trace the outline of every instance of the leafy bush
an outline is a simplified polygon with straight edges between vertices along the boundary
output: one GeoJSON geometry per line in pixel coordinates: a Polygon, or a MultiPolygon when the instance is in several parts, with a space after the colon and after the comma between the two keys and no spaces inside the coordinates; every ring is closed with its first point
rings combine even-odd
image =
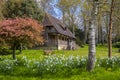
{"type": "Polygon", "coordinates": [[[0,55],[5,55],[13,53],[11,51],[11,50],[8,49],[8,47],[0,47],[0,55]]]}
{"type": "Polygon", "coordinates": [[[98,59],[97,61],[97,65],[95,66],[99,67],[103,67],[107,69],[111,69],[115,70],[116,68],[120,67],[120,57],[111,57],[113,58],[108,58],[98,59]]]}
{"type": "Polygon", "coordinates": [[[120,42],[117,42],[113,44],[113,47],[118,48],[120,48],[120,42]]]}
{"type": "Polygon", "coordinates": [[[120,52],[120,49],[118,49],[118,52],[120,52]]]}
{"type": "Polygon", "coordinates": [[[15,60],[6,59],[2,61],[0,61],[0,72],[7,73],[12,72],[14,68],[14,66],[15,60]]]}
{"type": "MultiPolygon", "coordinates": [[[[41,60],[42,59],[29,59],[25,56],[24,56],[21,58],[14,60],[4,58],[6,59],[2,59],[1,57],[0,64],[0,72],[5,73],[10,73],[18,71],[20,72],[17,72],[18,74],[29,75],[34,75],[32,74],[42,76],[48,74],[52,75],[54,74],[58,76],[68,76],[76,74],[79,74],[81,71],[86,69],[87,59],[88,58],[84,57],[81,58],[77,56],[72,56],[72,55],[67,57],[64,55],[58,55],[60,56],[53,54],[55,55],[45,56],[45,58],[41,60]]],[[[114,70],[115,70],[120,67],[120,57],[114,57],[112,58],[106,58],[100,59],[96,59],[96,68],[104,68],[109,71],[114,70]]]]}
{"type": "Polygon", "coordinates": [[[40,75],[50,73],[51,74],[55,74],[56,72],[59,76],[60,72],[61,74],[65,74],[65,76],[67,72],[67,75],[71,74],[72,69],[78,68],[82,68],[86,66],[86,58],[83,57],[81,60],[80,57],[76,57],[72,56],[65,57],[64,55],[56,56],[57,55],[52,55],[50,56],[45,57],[42,61],[38,62],[35,62],[36,67],[38,68],[38,72],[40,75]]]}

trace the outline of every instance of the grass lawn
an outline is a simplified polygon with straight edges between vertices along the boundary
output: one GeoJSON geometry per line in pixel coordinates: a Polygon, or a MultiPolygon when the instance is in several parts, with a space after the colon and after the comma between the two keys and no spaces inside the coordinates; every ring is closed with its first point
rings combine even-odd
{"type": "MultiPolygon", "coordinates": [[[[53,54],[60,55],[61,54],[67,56],[71,55],[76,56],[80,56],[80,57],[84,56],[85,57],[86,56],[87,58],[88,54],[88,46],[83,47],[85,48],[80,48],[76,50],[61,50],[57,51],[59,50],[55,50],[51,53],[53,54]]],[[[43,53],[44,54],[43,50],[23,50],[23,53],[16,56],[19,56],[17,57],[27,56],[29,58],[37,58],[35,59],[39,58],[43,58],[44,57],[43,53]]],[[[96,48],[96,57],[99,58],[108,57],[108,48],[104,46],[99,46],[97,47],[96,48]]],[[[118,52],[118,48],[113,48],[112,56],[120,56],[120,52],[118,52]]]]}
{"type": "MultiPolygon", "coordinates": [[[[61,54],[67,56],[71,55],[76,56],[80,56],[80,57],[84,56],[85,57],[86,56],[87,58],[88,54],[88,46],[83,47],[85,48],[79,48],[76,50],[61,50],[57,51],[59,50],[55,50],[51,53],[53,54],[60,55],[61,54]]],[[[36,59],[40,59],[44,58],[45,54],[44,56],[44,51],[42,50],[24,50],[23,49],[22,54],[18,54],[15,56],[20,57],[26,56],[26,57],[31,59],[35,58],[36,59]]],[[[103,46],[100,46],[96,47],[96,58],[99,58],[108,57],[108,51],[107,47],[103,46]]],[[[118,52],[118,48],[113,48],[112,56],[120,56],[120,52],[118,52]]],[[[1,57],[6,57],[12,58],[12,55],[9,55],[7,56],[6,55],[1,57]]]]}
{"type": "MultiPolygon", "coordinates": [[[[16,71],[10,73],[10,74],[6,72],[7,73],[0,73],[0,80],[120,80],[120,76],[119,78],[120,72],[120,68],[118,68],[114,70],[104,68],[100,67],[99,68],[95,68],[94,71],[90,72],[88,72],[84,69],[86,68],[78,69],[80,68],[76,69],[73,69],[73,73],[69,73],[71,75],[68,75],[66,74],[68,73],[63,72],[65,75],[62,75],[62,72],[56,74],[46,74],[42,76],[36,75],[36,72],[30,72],[30,70],[26,70],[28,69],[21,66],[18,66],[16,69],[15,67],[16,71]]],[[[83,47],[85,48],[80,48],[76,50],[64,50],[58,51],[56,50],[51,53],[57,55],[61,55],[61,54],[65,56],[66,57],[71,56],[69,55],[77,56],[81,56],[79,57],[86,56],[87,58],[88,52],[88,46],[83,47]]],[[[46,55],[44,55],[44,51],[42,50],[23,50],[23,53],[21,54],[17,54],[17,58],[21,59],[24,55],[25,56],[29,59],[41,60],[44,59],[45,56],[48,56],[46,55]]],[[[103,57],[107,58],[108,52],[106,51],[108,51],[107,47],[103,46],[98,46],[96,49],[96,57],[99,58],[103,58],[103,57]]],[[[113,51],[112,56],[120,56],[120,53],[119,53],[117,48],[113,48],[113,51]]],[[[10,58],[13,56],[9,55],[5,56],[7,55],[3,56],[0,56],[0,58],[10,58]]]]}
{"type": "Polygon", "coordinates": [[[66,76],[62,77],[64,76],[58,76],[60,77],[53,75],[45,75],[41,77],[39,76],[34,76],[30,75],[32,76],[26,75],[22,76],[22,74],[20,75],[0,75],[0,80],[120,80],[120,69],[119,69],[115,71],[106,71],[106,70],[102,68],[97,68],[99,69],[96,69],[92,72],[87,72],[85,71],[79,72],[79,74],[67,76],[65,77],[66,76]]]}

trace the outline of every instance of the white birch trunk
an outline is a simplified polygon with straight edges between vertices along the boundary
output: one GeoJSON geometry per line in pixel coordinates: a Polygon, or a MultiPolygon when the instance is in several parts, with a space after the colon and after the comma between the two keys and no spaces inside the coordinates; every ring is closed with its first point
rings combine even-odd
{"type": "Polygon", "coordinates": [[[91,20],[89,30],[89,49],[88,60],[87,69],[88,71],[92,71],[94,69],[95,59],[96,48],[95,45],[95,32],[96,22],[97,8],[97,1],[93,0],[93,6],[91,14],[91,20]]]}

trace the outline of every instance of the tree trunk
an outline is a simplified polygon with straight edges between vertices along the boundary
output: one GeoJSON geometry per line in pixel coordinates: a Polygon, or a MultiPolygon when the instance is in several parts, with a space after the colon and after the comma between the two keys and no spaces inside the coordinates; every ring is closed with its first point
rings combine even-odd
{"type": "Polygon", "coordinates": [[[63,13],[62,21],[63,19],[63,24],[65,24],[65,12],[63,10],[62,15],[63,13]]]}
{"type": "Polygon", "coordinates": [[[106,37],[105,40],[108,45],[108,34],[109,28],[108,30],[109,26],[109,13],[108,12],[104,13],[106,14],[106,19],[104,19],[105,24],[106,28],[105,26],[106,30],[106,34],[107,33],[105,37],[106,37]]]}
{"type": "Polygon", "coordinates": [[[73,14],[71,15],[71,19],[72,23],[71,21],[72,25],[72,30],[74,36],[75,34],[75,28],[74,23],[73,14]]]}
{"type": "Polygon", "coordinates": [[[95,48],[96,50],[95,45],[95,26],[96,22],[95,24],[97,12],[97,1],[93,0],[93,6],[91,14],[91,21],[89,29],[89,51],[88,58],[87,69],[88,71],[92,71],[94,69],[95,57],[95,52],[96,52],[95,48]]]}
{"type": "Polygon", "coordinates": [[[101,32],[100,27],[101,27],[100,24],[100,16],[98,19],[98,43],[102,42],[101,41],[101,33],[100,30],[101,32]]]}
{"type": "Polygon", "coordinates": [[[84,40],[84,44],[86,44],[87,40],[87,31],[86,20],[84,18],[84,37],[85,35],[84,40]]]}
{"type": "Polygon", "coordinates": [[[22,54],[22,43],[20,43],[20,54],[22,54]]]}
{"type": "Polygon", "coordinates": [[[16,59],[16,55],[15,57],[16,51],[16,45],[14,41],[13,46],[13,59],[16,59]]]}
{"type": "Polygon", "coordinates": [[[94,25],[95,27],[94,22],[95,21],[92,21],[91,26],[89,29],[90,29],[89,34],[89,48],[88,61],[87,70],[90,71],[94,68],[95,56],[95,51],[96,53],[95,48],[95,30],[94,25]]]}
{"type": "Polygon", "coordinates": [[[112,18],[114,5],[114,0],[112,0],[111,4],[110,17],[109,29],[108,38],[108,57],[111,58],[112,52],[112,18]]]}
{"type": "Polygon", "coordinates": [[[101,24],[100,23],[100,27],[101,37],[100,42],[103,46],[103,28],[101,24]]]}

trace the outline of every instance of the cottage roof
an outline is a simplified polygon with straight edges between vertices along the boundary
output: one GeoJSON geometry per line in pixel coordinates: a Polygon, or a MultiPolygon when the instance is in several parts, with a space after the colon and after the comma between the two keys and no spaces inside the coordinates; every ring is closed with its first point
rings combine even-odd
{"type": "Polygon", "coordinates": [[[43,23],[43,26],[52,26],[56,29],[59,34],[62,34],[70,37],[75,38],[74,34],[59,20],[51,15],[46,13],[45,16],[43,23]]]}

